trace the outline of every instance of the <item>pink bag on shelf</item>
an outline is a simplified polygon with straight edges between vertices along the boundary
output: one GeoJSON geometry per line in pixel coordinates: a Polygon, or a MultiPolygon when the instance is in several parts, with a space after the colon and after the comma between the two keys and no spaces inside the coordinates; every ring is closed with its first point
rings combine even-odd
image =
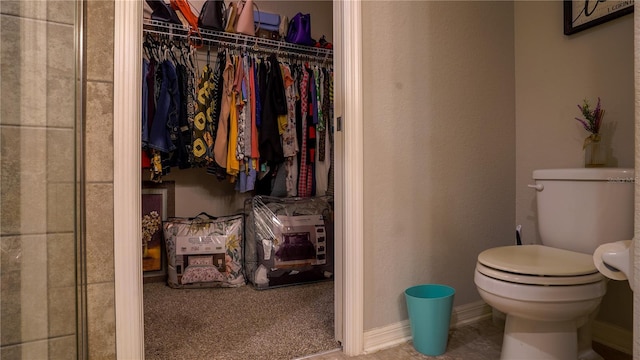
{"type": "Polygon", "coordinates": [[[238,4],[238,13],[235,31],[239,33],[251,36],[255,36],[256,28],[254,22],[254,15],[253,8],[255,5],[253,0],[246,0],[238,4]]]}

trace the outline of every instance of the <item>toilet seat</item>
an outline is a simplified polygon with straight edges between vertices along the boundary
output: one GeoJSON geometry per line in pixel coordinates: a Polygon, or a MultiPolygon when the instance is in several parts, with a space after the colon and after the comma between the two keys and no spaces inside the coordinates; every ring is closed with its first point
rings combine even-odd
{"type": "Polygon", "coordinates": [[[574,276],[567,277],[555,276],[525,275],[501,271],[487,267],[478,262],[475,269],[480,273],[484,275],[495,279],[517,284],[530,285],[555,286],[567,286],[588,284],[598,282],[603,280],[603,276],[599,273],[595,273],[586,275],[574,276]]]}
{"type": "Polygon", "coordinates": [[[575,252],[541,245],[523,245],[521,246],[507,246],[494,248],[483,251],[479,256],[476,268],[478,272],[492,278],[513,283],[522,284],[552,286],[565,286],[595,283],[605,279],[597,270],[590,255],[575,252]]]}

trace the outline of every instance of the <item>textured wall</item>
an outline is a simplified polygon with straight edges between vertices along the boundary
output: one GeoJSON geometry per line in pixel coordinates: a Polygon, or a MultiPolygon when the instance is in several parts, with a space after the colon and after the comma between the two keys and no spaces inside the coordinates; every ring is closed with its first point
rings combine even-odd
{"type": "Polygon", "coordinates": [[[362,3],[364,118],[364,246],[365,250],[364,319],[365,330],[398,322],[408,317],[403,292],[409,286],[431,282],[448,284],[456,288],[455,306],[481,300],[472,279],[478,253],[487,248],[514,243],[515,148],[513,3],[509,2],[391,1],[374,1],[362,3]]]}
{"type": "Polygon", "coordinates": [[[93,0],[87,2],[86,19],[86,127],[85,131],[86,181],[86,227],[87,267],[88,353],[90,359],[116,359],[115,331],[114,263],[113,250],[113,121],[113,52],[114,4],[113,0],[93,0]]]}
{"type": "MultiPolygon", "coordinates": [[[[610,146],[610,159],[609,166],[634,167],[634,97],[633,68],[633,16],[626,16],[570,36],[563,35],[562,2],[550,1],[515,1],[516,120],[516,223],[523,225],[523,238],[525,243],[539,243],[535,212],[535,192],[525,186],[531,183],[532,170],[539,168],[584,167],[582,145],[587,133],[574,118],[580,115],[576,105],[586,98],[596,101],[599,96],[606,111],[603,128],[603,136],[610,146]]],[[[599,320],[631,330],[632,294],[627,284],[623,282],[610,282],[600,310],[599,320]]]]}

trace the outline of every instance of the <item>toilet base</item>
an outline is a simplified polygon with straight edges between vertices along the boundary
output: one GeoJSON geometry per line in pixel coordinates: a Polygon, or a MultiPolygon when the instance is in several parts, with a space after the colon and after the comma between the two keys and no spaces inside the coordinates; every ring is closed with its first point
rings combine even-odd
{"type": "Polygon", "coordinates": [[[578,360],[605,360],[602,356],[597,353],[592,349],[587,349],[580,353],[578,357],[578,360]]]}
{"type": "Polygon", "coordinates": [[[592,324],[598,312],[598,309],[589,315],[586,323],[581,326],[578,330],[578,360],[605,360],[602,356],[595,352],[592,348],[592,324]]]}
{"type": "Polygon", "coordinates": [[[569,359],[586,360],[605,360],[591,348],[591,320],[576,330],[576,321],[552,322],[544,322],[516,317],[512,315],[507,314],[500,360],[565,360],[569,359]]]}
{"type": "Polygon", "coordinates": [[[606,282],[603,280],[596,283],[568,286],[534,286],[501,281],[484,275],[476,269],[474,279],[480,295],[485,302],[506,315],[501,359],[562,360],[593,360],[598,358],[591,358],[594,354],[591,350],[591,325],[601,300],[606,291],[606,282]]]}

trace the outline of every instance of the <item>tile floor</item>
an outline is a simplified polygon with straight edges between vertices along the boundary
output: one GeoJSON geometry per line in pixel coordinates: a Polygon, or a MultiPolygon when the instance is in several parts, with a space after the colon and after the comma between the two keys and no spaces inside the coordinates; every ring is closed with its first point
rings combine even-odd
{"type": "MultiPolygon", "coordinates": [[[[305,358],[305,360],[343,360],[347,359],[370,360],[391,360],[406,359],[410,360],[427,359],[454,360],[492,360],[499,359],[503,332],[503,328],[501,324],[494,322],[492,318],[451,330],[447,350],[443,355],[432,357],[418,353],[413,347],[410,341],[391,348],[378,351],[373,353],[350,358],[338,351],[330,352],[305,358]]],[[[631,360],[633,356],[594,343],[594,349],[607,360],[631,360]]]]}

